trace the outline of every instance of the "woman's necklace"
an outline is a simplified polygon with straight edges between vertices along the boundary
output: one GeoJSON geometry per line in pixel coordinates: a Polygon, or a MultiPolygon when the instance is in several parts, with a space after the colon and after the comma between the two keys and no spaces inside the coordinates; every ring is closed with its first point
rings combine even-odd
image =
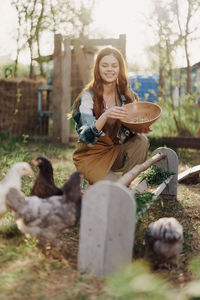
{"type": "Polygon", "coordinates": [[[116,92],[113,93],[108,97],[105,98],[104,96],[104,99],[105,109],[109,109],[111,107],[116,105],[116,92]]]}

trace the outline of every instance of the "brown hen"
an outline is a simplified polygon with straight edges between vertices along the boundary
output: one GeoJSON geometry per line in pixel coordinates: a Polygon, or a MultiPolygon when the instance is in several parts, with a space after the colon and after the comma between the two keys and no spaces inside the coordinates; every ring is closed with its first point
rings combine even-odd
{"type": "Polygon", "coordinates": [[[63,194],[63,190],[55,185],[54,179],[53,168],[51,162],[46,158],[41,156],[36,158],[31,163],[39,168],[39,172],[37,176],[31,192],[32,197],[33,195],[37,196],[41,198],[46,198],[55,195],[61,195],[63,194]]]}

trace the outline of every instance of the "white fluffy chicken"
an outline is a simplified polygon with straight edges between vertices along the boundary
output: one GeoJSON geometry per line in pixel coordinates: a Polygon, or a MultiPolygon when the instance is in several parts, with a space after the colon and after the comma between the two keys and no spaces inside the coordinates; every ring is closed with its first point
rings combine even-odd
{"type": "Polygon", "coordinates": [[[171,217],[170,218],[164,217],[154,222],[149,225],[146,231],[146,241],[148,248],[153,255],[153,260],[156,266],[160,266],[161,265],[166,266],[171,264],[176,263],[182,250],[183,238],[183,230],[182,226],[175,218],[171,217]]]}
{"type": "Polygon", "coordinates": [[[64,184],[63,189],[64,194],[61,196],[52,196],[46,199],[35,196],[26,197],[21,193],[12,187],[7,195],[7,204],[9,208],[15,212],[15,217],[18,228],[22,232],[38,239],[40,248],[46,253],[46,247],[49,243],[52,248],[56,248],[58,251],[61,247],[60,236],[63,230],[76,224],[79,220],[81,207],[81,197],[82,199],[80,184],[81,177],[79,172],[74,172],[70,177],[68,181],[64,184]]]}
{"type": "Polygon", "coordinates": [[[0,217],[4,215],[7,211],[6,200],[6,195],[9,191],[9,189],[13,187],[14,188],[17,190],[20,190],[21,188],[21,177],[24,176],[28,176],[28,175],[32,176],[34,175],[33,171],[28,163],[24,162],[18,162],[14,164],[13,164],[9,170],[8,171],[5,177],[0,183],[0,217]]]}

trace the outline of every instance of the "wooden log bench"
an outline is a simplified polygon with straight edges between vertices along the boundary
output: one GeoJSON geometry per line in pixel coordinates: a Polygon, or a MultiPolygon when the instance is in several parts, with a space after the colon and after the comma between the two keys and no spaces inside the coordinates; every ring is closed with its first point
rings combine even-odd
{"type": "Polygon", "coordinates": [[[160,195],[167,196],[176,198],[177,194],[178,156],[171,148],[158,148],[152,154],[151,158],[142,164],[136,166],[130,171],[123,176],[116,182],[105,180],[98,182],[87,189],[83,197],[81,218],[80,225],[79,254],[78,252],[78,272],[87,272],[97,276],[105,276],[110,274],[122,267],[132,262],[132,257],[134,242],[135,227],[139,216],[136,215],[135,190],[145,191],[145,182],[141,183],[133,189],[127,187],[139,174],[147,169],[153,164],[167,171],[175,173],[175,175],[171,175],[166,181],[158,186],[154,192],[154,202],[160,195]]]}

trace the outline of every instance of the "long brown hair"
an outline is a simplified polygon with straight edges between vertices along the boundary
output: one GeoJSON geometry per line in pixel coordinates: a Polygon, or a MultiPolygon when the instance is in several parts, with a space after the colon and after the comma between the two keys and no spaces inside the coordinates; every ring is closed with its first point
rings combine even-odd
{"type": "MultiPolygon", "coordinates": [[[[87,89],[91,89],[93,91],[94,95],[93,102],[94,100],[94,113],[96,118],[100,118],[98,117],[103,113],[104,109],[103,90],[103,81],[100,75],[99,68],[99,64],[101,60],[104,56],[111,55],[112,55],[118,60],[119,64],[119,73],[117,83],[117,88],[120,94],[125,96],[126,100],[126,103],[129,103],[133,101],[131,95],[130,87],[128,83],[128,80],[126,72],[126,65],[123,57],[121,53],[118,49],[111,47],[106,47],[99,51],[96,58],[93,69],[93,79],[82,91],[75,100],[73,112],[77,111],[80,104],[80,98],[83,91],[87,89]]],[[[138,96],[134,93],[136,100],[138,100],[138,96]]]]}

